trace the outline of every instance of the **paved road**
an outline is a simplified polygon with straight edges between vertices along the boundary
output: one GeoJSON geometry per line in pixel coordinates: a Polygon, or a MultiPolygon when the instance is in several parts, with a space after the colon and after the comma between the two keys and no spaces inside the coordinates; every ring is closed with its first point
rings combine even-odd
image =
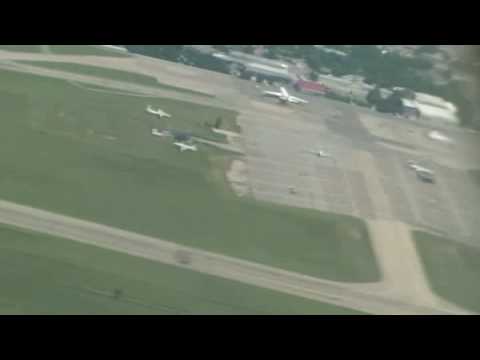
{"type": "Polygon", "coordinates": [[[394,298],[376,293],[366,285],[364,290],[357,284],[336,283],[235,258],[178,245],[171,242],[61,215],[0,200],[0,223],[2,223],[110,249],[189,269],[200,272],[307,298],[350,308],[375,314],[451,314],[452,311],[420,306],[412,303],[399,301],[394,298]]]}

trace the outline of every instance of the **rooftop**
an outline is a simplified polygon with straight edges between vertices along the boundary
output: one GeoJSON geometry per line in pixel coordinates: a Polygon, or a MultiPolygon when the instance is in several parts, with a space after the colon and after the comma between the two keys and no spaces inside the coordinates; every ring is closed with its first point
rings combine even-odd
{"type": "Polygon", "coordinates": [[[229,53],[231,57],[234,58],[240,59],[246,61],[259,63],[273,67],[283,68],[284,69],[288,68],[288,64],[284,63],[285,62],[275,60],[267,59],[266,58],[237,51],[233,51],[229,53]]]}
{"type": "Polygon", "coordinates": [[[416,106],[417,108],[423,116],[439,119],[443,120],[450,123],[459,123],[458,119],[455,113],[447,109],[440,108],[436,106],[426,104],[418,103],[417,101],[416,106]]]}
{"type": "Polygon", "coordinates": [[[279,69],[279,68],[253,62],[245,64],[247,70],[266,73],[273,75],[285,77],[290,77],[289,72],[285,69],[279,69]]]}
{"type": "Polygon", "coordinates": [[[454,112],[456,111],[456,107],[451,103],[440,97],[435,96],[428,94],[416,92],[415,95],[416,101],[422,103],[426,105],[431,105],[454,112]]]}

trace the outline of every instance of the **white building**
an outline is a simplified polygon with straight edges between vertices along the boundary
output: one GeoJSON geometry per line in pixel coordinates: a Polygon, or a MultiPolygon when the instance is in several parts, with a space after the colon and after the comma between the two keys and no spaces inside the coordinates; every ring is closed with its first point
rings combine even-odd
{"type": "Polygon", "coordinates": [[[457,114],[457,109],[455,105],[442,99],[442,98],[422,93],[416,93],[415,100],[402,99],[404,110],[406,116],[418,116],[426,120],[437,121],[457,125],[460,123],[457,114]]]}
{"type": "Polygon", "coordinates": [[[436,106],[429,104],[421,103],[417,102],[417,109],[419,110],[421,117],[431,120],[435,120],[445,122],[450,124],[459,125],[459,120],[457,116],[456,111],[452,111],[452,110],[436,106]]]}

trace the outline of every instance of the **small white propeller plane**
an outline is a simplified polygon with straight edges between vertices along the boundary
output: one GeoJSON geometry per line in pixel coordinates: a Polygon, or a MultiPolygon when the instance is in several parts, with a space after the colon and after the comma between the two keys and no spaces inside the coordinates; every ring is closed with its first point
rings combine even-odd
{"type": "Polygon", "coordinates": [[[433,171],[417,164],[415,161],[411,160],[410,159],[407,163],[409,168],[410,168],[416,171],[417,172],[423,172],[428,173],[433,175],[433,171]]]}
{"type": "Polygon", "coordinates": [[[268,91],[263,91],[263,95],[266,96],[277,97],[281,103],[306,104],[308,103],[308,101],[300,98],[298,98],[290,95],[284,87],[280,87],[280,92],[268,91]]]}
{"type": "Polygon", "coordinates": [[[155,110],[149,105],[148,104],[146,111],[151,114],[159,116],[161,119],[161,117],[165,117],[170,118],[171,116],[171,115],[167,113],[160,109],[155,110]]]}
{"type": "Polygon", "coordinates": [[[431,139],[443,142],[452,144],[454,142],[450,138],[443,134],[438,131],[431,131],[428,135],[431,139]]]}
{"type": "Polygon", "coordinates": [[[317,149],[307,149],[306,152],[310,153],[318,157],[331,157],[333,156],[329,153],[323,150],[317,149]]]}
{"type": "Polygon", "coordinates": [[[163,131],[159,131],[159,130],[155,128],[153,129],[152,130],[152,135],[162,137],[170,136],[170,132],[169,134],[168,130],[163,131]]]}
{"type": "Polygon", "coordinates": [[[195,146],[197,145],[190,145],[180,142],[174,142],[174,145],[178,147],[179,148],[181,152],[188,151],[196,151],[199,149],[195,146]]]}

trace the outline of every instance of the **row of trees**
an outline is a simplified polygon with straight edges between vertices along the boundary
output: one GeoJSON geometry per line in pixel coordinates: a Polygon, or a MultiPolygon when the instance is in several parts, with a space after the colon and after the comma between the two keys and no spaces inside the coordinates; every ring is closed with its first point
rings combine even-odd
{"type": "Polygon", "coordinates": [[[368,93],[366,100],[370,105],[375,107],[377,111],[386,113],[401,114],[403,111],[403,106],[402,102],[403,94],[397,91],[394,92],[385,99],[382,97],[380,88],[377,87],[368,93]]]}
{"type": "Polygon", "coordinates": [[[179,57],[182,53],[185,45],[125,45],[126,49],[131,52],[153,57],[167,60],[172,61],[177,61],[179,57]]]}

